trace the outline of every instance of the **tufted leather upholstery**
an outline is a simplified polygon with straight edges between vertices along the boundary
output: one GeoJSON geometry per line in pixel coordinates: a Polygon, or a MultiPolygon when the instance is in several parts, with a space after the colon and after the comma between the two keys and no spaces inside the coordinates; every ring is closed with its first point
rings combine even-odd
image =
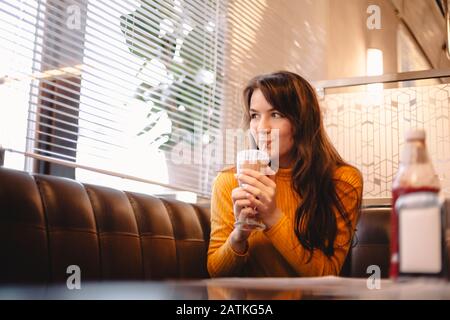
{"type": "Polygon", "coordinates": [[[0,282],[54,282],[67,280],[66,268],[70,265],[79,265],[84,280],[97,280],[101,279],[116,280],[180,278],[202,278],[208,276],[206,266],[206,254],[210,230],[208,209],[176,201],[167,201],[150,196],[91,185],[84,185],[69,179],[39,175],[32,176],[24,172],[0,168],[0,282]]]}
{"type": "MultiPolygon", "coordinates": [[[[70,265],[78,265],[81,269],[83,280],[130,280],[207,278],[206,257],[210,232],[209,209],[173,200],[161,199],[146,195],[81,183],[73,180],[53,176],[35,175],[0,167],[0,283],[61,282],[67,279],[66,269],[70,265]]],[[[378,264],[382,269],[382,274],[386,277],[389,257],[389,209],[377,210],[368,209],[363,212],[358,227],[358,243],[349,256],[342,275],[367,277],[366,271],[367,265],[378,264]]]]}
{"type": "Polygon", "coordinates": [[[371,265],[376,265],[380,267],[381,275],[382,278],[387,278],[389,274],[390,248],[390,220],[391,208],[366,208],[362,210],[362,213],[358,222],[355,240],[355,244],[347,258],[350,265],[350,271],[347,275],[354,277],[368,277],[367,271],[367,267],[371,265]]]}

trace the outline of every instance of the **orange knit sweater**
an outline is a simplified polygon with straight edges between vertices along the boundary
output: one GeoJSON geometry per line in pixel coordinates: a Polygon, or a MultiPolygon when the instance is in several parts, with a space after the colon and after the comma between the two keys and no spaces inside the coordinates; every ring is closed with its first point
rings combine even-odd
{"type": "MultiPolygon", "coordinates": [[[[260,277],[281,277],[338,275],[348,252],[353,234],[349,232],[344,220],[336,213],[338,230],[334,246],[335,250],[333,257],[327,257],[321,250],[315,250],[311,259],[308,263],[309,254],[300,243],[294,232],[295,211],[301,200],[291,186],[291,169],[279,169],[275,178],[276,186],[276,203],[284,216],[275,225],[268,230],[262,231],[254,231],[248,239],[249,246],[246,254],[239,254],[232,249],[228,238],[233,229],[234,220],[233,207],[231,195],[232,189],[238,187],[238,182],[234,176],[235,170],[230,170],[219,173],[214,182],[212,193],[211,212],[211,233],[207,265],[211,277],[241,276],[260,277]]],[[[348,166],[342,166],[336,170],[335,174],[337,193],[345,208],[352,223],[352,230],[355,229],[359,211],[358,205],[362,196],[362,177],[358,170],[348,166]]]]}

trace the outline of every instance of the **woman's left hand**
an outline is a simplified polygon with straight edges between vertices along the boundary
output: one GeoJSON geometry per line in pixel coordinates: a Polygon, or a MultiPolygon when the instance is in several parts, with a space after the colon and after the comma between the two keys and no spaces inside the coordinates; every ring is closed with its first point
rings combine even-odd
{"type": "Polygon", "coordinates": [[[248,192],[247,198],[249,199],[256,209],[260,217],[263,221],[268,229],[274,225],[281,217],[281,213],[276,204],[276,185],[273,176],[269,177],[257,171],[249,169],[244,169],[237,177],[241,183],[244,190],[248,192]]]}

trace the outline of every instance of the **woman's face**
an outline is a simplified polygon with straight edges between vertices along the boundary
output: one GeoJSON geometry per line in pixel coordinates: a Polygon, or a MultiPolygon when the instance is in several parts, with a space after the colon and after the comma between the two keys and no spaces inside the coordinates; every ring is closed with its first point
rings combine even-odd
{"type": "Polygon", "coordinates": [[[250,107],[250,130],[256,142],[261,139],[257,139],[262,135],[266,135],[267,139],[267,150],[272,157],[278,155],[279,157],[279,166],[283,168],[291,166],[292,162],[290,158],[290,152],[294,144],[292,123],[286,117],[275,109],[269,104],[260,90],[256,89],[251,96],[250,107]],[[278,129],[279,145],[279,151],[271,150],[271,137],[273,138],[276,134],[269,135],[276,132],[275,129],[278,129]]]}

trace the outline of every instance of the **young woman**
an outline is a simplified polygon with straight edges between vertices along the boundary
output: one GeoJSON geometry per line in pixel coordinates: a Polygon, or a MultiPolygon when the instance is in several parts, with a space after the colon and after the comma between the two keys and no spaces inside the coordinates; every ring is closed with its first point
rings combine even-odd
{"type": "Polygon", "coordinates": [[[212,192],[211,215],[211,233],[207,266],[211,277],[240,276],[255,277],[259,276],[274,277],[338,275],[351,245],[360,208],[363,184],[360,172],[342,159],[329,140],[324,129],[320,108],[314,89],[306,80],[294,73],[282,71],[257,77],[251,80],[243,92],[245,108],[245,122],[254,138],[261,133],[270,134],[271,130],[278,129],[279,141],[279,169],[275,176],[267,176],[252,170],[246,170],[237,177],[235,169],[224,170],[215,179],[212,192]],[[233,225],[243,217],[258,215],[266,226],[265,231],[245,231],[233,225]]]}

